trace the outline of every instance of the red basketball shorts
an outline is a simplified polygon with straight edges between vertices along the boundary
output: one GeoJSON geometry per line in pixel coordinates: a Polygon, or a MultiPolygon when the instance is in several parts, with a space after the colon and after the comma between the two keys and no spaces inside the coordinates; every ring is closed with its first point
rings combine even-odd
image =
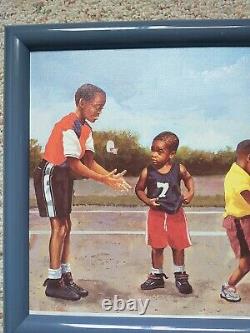
{"type": "Polygon", "coordinates": [[[245,257],[249,257],[250,255],[250,216],[246,216],[241,218],[236,218],[232,216],[228,216],[223,220],[223,225],[226,230],[231,246],[237,258],[245,257]]]}
{"type": "Polygon", "coordinates": [[[154,248],[164,248],[168,246],[172,248],[180,250],[188,247],[192,245],[191,240],[189,234],[187,220],[183,208],[180,208],[178,212],[174,214],[167,214],[166,212],[150,208],[148,212],[147,227],[146,234],[146,238],[147,244],[154,248]]]}

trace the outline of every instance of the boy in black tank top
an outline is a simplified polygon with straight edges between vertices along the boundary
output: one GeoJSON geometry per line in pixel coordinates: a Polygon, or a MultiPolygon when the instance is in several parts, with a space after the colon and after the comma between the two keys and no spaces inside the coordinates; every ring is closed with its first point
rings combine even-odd
{"type": "Polygon", "coordinates": [[[184,166],[172,160],[176,153],[179,143],[178,137],[173,132],[162,132],[153,139],[151,150],[151,156],[152,164],[143,169],[135,189],[138,198],[151,208],[148,210],[147,231],[147,243],[151,246],[152,270],[147,280],[141,285],[141,289],[148,290],[164,287],[164,281],[163,277],[167,278],[163,271],[163,253],[165,247],[170,246],[173,254],[174,272],[176,286],[180,293],[187,294],[192,293],[192,288],[188,281],[188,275],[185,270],[184,259],[184,249],[191,246],[191,242],[188,231],[187,220],[182,207],[182,203],[188,204],[192,200],[194,193],[194,186],[192,177],[184,166]],[[180,185],[182,179],[187,190],[183,195],[181,192],[180,185]]]}

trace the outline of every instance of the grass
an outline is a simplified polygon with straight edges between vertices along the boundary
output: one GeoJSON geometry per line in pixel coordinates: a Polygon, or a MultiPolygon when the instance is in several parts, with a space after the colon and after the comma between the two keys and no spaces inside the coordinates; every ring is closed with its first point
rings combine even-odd
{"type": "MultiPolygon", "coordinates": [[[[132,207],[145,206],[135,195],[124,195],[115,197],[113,196],[103,196],[92,195],[88,196],[78,196],[73,198],[73,206],[85,205],[108,206],[117,206],[132,207]]],[[[189,206],[194,207],[224,207],[224,195],[216,195],[214,196],[195,196],[192,202],[189,206]]],[[[36,200],[31,198],[30,203],[30,208],[34,208],[37,207],[36,200]]]]}

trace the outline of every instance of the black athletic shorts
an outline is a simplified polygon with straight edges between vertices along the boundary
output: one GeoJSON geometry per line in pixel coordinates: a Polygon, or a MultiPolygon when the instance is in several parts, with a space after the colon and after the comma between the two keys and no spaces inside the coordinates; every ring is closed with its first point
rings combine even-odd
{"type": "Polygon", "coordinates": [[[71,212],[72,203],[73,187],[73,181],[70,175],[70,170],[68,166],[57,166],[44,160],[43,159],[35,170],[34,175],[34,184],[37,202],[39,213],[41,217],[47,217],[51,218],[56,217],[63,218],[68,216],[71,212]]]}

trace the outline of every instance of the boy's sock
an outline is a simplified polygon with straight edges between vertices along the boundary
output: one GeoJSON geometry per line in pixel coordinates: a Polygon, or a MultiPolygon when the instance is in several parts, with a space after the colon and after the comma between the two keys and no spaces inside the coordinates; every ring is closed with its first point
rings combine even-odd
{"type": "Polygon", "coordinates": [[[156,268],[152,267],[151,273],[155,275],[156,274],[162,274],[163,273],[163,269],[161,268],[156,268]]]}
{"type": "Polygon", "coordinates": [[[66,273],[71,272],[71,270],[70,263],[62,263],[61,265],[62,273],[66,273]]]}
{"type": "Polygon", "coordinates": [[[62,271],[61,267],[57,269],[53,269],[49,268],[48,271],[48,279],[60,279],[62,275],[62,271]]]}
{"type": "Polygon", "coordinates": [[[174,264],[174,273],[181,273],[185,272],[185,265],[179,266],[178,266],[174,264]]]}

